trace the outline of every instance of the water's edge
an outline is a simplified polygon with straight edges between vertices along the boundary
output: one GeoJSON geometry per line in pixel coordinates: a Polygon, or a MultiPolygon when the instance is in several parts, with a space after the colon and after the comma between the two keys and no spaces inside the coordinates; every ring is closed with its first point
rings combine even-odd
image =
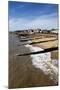
{"type": "MultiPolygon", "coordinates": [[[[45,73],[43,74],[50,75],[50,79],[53,79],[55,82],[56,84],[58,81],[58,69],[54,64],[57,60],[53,60],[55,61],[53,64],[51,58],[51,53],[49,52],[47,53],[40,54],[32,55],[31,54],[32,61],[32,65],[33,65],[37,68],[39,68],[45,73]]],[[[31,45],[27,45],[29,44],[25,45],[25,47],[29,48],[31,52],[34,51],[34,52],[44,50],[38,47],[35,47],[31,45]]]]}

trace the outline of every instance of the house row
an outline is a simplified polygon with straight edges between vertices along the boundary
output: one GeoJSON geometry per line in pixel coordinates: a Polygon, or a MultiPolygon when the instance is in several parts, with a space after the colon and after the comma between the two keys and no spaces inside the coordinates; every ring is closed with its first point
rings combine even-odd
{"type": "Polygon", "coordinates": [[[19,34],[28,34],[41,33],[58,33],[58,30],[54,29],[50,30],[43,29],[45,30],[37,29],[29,29],[27,30],[17,30],[16,33],[19,34]]]}

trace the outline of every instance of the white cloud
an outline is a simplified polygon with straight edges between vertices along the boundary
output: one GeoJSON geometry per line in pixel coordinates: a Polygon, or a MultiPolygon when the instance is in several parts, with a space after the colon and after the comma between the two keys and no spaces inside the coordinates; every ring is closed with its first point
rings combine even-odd
{"type": "Polygon", "coordinates": [[[58,28],[58,18],[53,16],[55,15],[53,14],[49,15],[44,15],[31,20],[30,19],[20,18],[14,18],[9,20],[9,31],[20,30],[31,28],[38,28],[45,29],[58,28]]]}

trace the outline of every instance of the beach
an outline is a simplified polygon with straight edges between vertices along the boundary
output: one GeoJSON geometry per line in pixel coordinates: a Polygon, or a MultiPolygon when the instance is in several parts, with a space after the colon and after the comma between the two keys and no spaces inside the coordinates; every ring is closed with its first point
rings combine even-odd
{"type": "MultiPolygon", "coordinates": [[[[33,45],[25,44],[27,45],[21,45],[28,42],[27,41],[25,42],[20,42],[19,38],[18,37],[15,33],[9,33],[9,88],[20,88],[24,87],[22,88],[29,87],[34,87],[49,86],[54,86],[58,85],[58,66],[58,62],[57,65],[53,64],[56,62],[52,62],[52,64],[50,59],[52,58],[53,60],[57,60],[57,63],[58,61],[58,55],[55,57],[53,57],[54,54],[55,55],[53,52],[49,53],[51,52],[49,52],[45,54],[36,55],[34,56],[35,55],[22,56],[18,57],[20,56],[16,56],[18,55],[16,54],[27,53],[38,50],[44,49],[45,46],[45,49],[47,44],[48,46],[52,47],[51,45],[51,41],[50,44],[50,46],[46,41],[46,44],[43,43],[42,45],[42,43],[33,45]],[[49,66],[48,68],[47,70],[47,66],[49,66]],[[51,54],[52,53],[53,54],[52,56],[51,54]],[[37,46],[37,50],[36,48],[37,46]],[[49,57],[49,61],[48,59],[49,57]],[[45,58],[47,59],[44,59],[45,58]],[[50,71],[47,71],[48,70],[50,71]]],[[[53,42],[52,41],[53,45],[54,46],[57,41],[53,42]]],[[[55,52],[56,54],[57,51],[55,52]]]]}

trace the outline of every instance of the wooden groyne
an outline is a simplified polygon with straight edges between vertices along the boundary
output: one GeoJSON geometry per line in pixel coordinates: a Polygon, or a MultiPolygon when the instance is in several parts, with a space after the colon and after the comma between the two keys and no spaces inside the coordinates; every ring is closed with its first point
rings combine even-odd
{"type": "Polygon", "coordinates": [[[58,47],[53,47],[51,48],[47,48],[41,51],[33,52],[29,53],[17,54],[15,55],[20,56],[22,56],[30,55],[34,54],[32,55],[37,54],[49,52],[56,50],[58,50],[58,47]]]}

